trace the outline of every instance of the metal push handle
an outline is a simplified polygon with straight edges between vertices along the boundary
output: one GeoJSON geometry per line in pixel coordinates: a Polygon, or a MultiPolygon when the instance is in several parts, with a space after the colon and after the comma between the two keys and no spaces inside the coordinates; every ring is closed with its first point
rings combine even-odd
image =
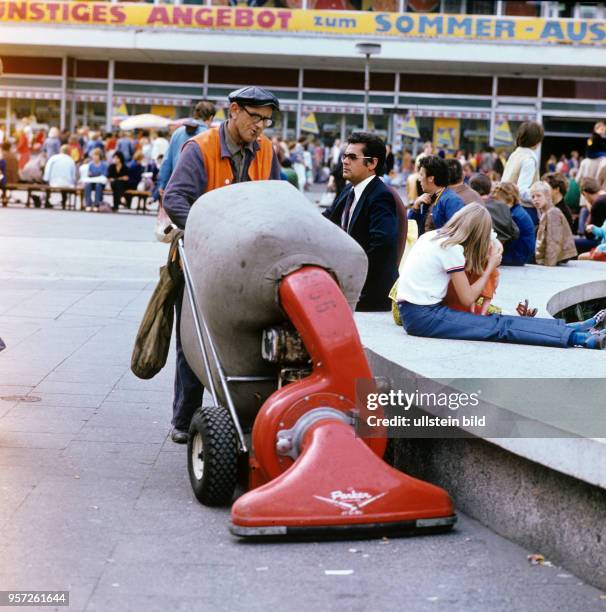
{"type": "Polygon", "coordinates": [[[225,396],[229,412],[237,432],[240,444],[240,448],[243,453],[248,452],[243,432],[228,386],[228,380],[222,367],[220,360],[203,314],[198,308],[195,290],[184,248],[183,238],[179,238],[178,243],[178,248],[183,268],[186,290],[191,308],[199,344],[202,355],[204,367],[215,406],[220,406],[218,399],[206,348],[205,336],[220,379],[221,386],[225,396]]]}

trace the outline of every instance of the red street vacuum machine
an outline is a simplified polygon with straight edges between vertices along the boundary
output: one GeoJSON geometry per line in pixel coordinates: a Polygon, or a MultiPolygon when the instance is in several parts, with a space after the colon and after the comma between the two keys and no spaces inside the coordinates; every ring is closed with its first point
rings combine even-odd
{"type": "Polygon", "coordinates": [[[386,446],[385,437],[358,437],[355,425],[360,416],[360,402],[355,403],[359,381],[372,381],[372,375],[352,314],[366,276],[367,258],[360,246],[338,227],[321,216],[317,208],[286,181],[264,181],[232,185],[205,194],[193,205],[180,249],[186,284],[180,333],[186,358],[212,398],[212,405],[200,407],[192,420],[188,448],[188,470],[193,491],[200,502],[209,506],[231,504],[237,484],[244,482],[247,490],[231,507],[231,532],[241,538],[366,537],[450,530],[456,520],[452,502],[445,490],[402,473],[382,461],[386,446]]]}

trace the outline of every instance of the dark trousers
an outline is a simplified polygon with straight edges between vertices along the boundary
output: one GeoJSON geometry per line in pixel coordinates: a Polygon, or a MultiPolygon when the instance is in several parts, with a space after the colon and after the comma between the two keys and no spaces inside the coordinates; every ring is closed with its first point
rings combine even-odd
{"type": "Polygon", "coordinates": [[[113,195],[113,211],[118,211],[122,198],[125,197],[125,192],[128,188],[128,184],[127,181],[121,180],[114,180],[111,184],[113,195]]]}
{"type": "Polygon", "coordinates": [[[176,366],[174,388],[173,415],[172,424],[177,429],[187,431],[194,413],[201,406],[204,387],[187,363],[181,343],[180,330],[180,325],[183,295],[183,288],[175,303],[176,345],[176,366]]]}
{"type": "Polygon", "coordinates": [[[466,312],[452,310],[441,304],[429,305],[419,305],[403,302],[398,305],[404,329],[411,335],[436,338],[489,341],[566,348],[573,329],[559,319],[535,318],[504,315],[481,316],[466,312]]]}
{"type": "Polygon", "coordinates": [[[600,244],[600,241],[596,239],[591,239],[580,237],[575,239],[575,245],[577,249],[578,254],[580,254],[591,251],[594,248],[600,244]]]}

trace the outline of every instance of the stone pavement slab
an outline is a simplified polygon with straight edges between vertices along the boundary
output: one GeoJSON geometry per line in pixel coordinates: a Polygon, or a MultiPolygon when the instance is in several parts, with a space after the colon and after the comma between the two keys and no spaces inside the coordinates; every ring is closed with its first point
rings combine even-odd
{"type": "Polygon", "coordinates": [[[228,533],[229,510],[201,507],[192,496],[187,476],[185,450],[168,439],[174,355],[163,372],[151,381],[139,381],[129,371],[131,344],[168,248],[153,241],[154,220],[151,216],[105,215],[39,210],[2,209],[0,228],[0,334],[9,344],[0,359],[0,589],[70,589],[72,610],[103,611],[263,611],[275,607],[303,610],[487,610],[606,610],[599,591],[583,583],[563,568],[529,565],[525,551],[463,515],[453,533],[423,538],[345,542],[293,543],[252,545],[239,542],[228,533]],[[329,575],[329,570],[348,570],[349,575],[329,575]]]}

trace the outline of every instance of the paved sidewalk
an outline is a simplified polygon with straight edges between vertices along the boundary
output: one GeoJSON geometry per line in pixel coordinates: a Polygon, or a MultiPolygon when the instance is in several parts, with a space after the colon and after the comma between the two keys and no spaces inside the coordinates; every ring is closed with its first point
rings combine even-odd
{"type": "Polygon", "coordinates": [[[172,364],[151,381],[139,381],[128,371],[134,335],[168,247],[153,241],[154,217],[2,208],[0,212],[0,335],[9,347],[0,354],[0,589],[68,589],[71,593],[71,610],[104,611],[264,611],[273,608],[296,610],[503,610],[606,610],[600,592],[558,567],[528,565],[527,551],[507,541],[463,515],[452,535],[379,541],[254,545],[238,543],[227,531],[229,510],[204,508],[193,499],[187,478],[185,449],[168,441],[173,368],[172,364]],[[325,570],[354,570],[351,575],[327,575],[325,570]]]}

